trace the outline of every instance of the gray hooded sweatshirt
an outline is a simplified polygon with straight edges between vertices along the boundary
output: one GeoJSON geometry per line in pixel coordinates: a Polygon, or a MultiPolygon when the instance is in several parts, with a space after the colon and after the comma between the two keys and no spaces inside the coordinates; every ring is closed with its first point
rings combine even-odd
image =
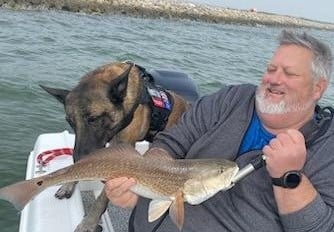
{"type": "MultiPolygon", "coordinates": [[[[238,183],[231,189],[227,191],[222,191],[206,201],[198,205],[190,205],[185,202],[185,221],[182,231],[187,232],[221,232],[234,231],[275,232],[290,231],[334,232],[334,126],[332,122],[326,132],[317,138],[307,150],[307,159],[303,172],[311,181],[318,192],[317,197],[309,204],[299,211],[285,215],[279,215],[273,192],[271,180],[266,168],[261,168],[238,183]]],[[[238,150],[252,117],[254,109],[256,85],[238,85],[236,86],[228,86],[211,95],[205,96],[198,100],[190,110],[184,114],[180,122],[175,126],[157,135],[152,146],[164,148],[175,158],[185,159],[202,158],[222,158],[236,161],[239,167],[242,168],[259,155],[261,151],[252,151],[237,157],[238,150]]],[[[147,217],[149,200],[141,197],[133,213],[134,220],[129,224],[134,232],[178,232],[177,228],[168,216],[162,218],[152,223],[148,222],[147,217]]]]}

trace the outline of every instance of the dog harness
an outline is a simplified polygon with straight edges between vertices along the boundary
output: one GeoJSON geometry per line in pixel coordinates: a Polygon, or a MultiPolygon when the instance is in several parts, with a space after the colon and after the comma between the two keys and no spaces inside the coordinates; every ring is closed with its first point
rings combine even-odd
{"type": "Polygon", "coordinates": [[[174,102],[173,98],[170,93],[168,93],[163,87],[159,86],[154,83],[154,77],[149,73],[142,67],[136,64],[141,72],[141,77],[144,81],[144,90],[141,99],[140,104],[147,104],[151,109],[151,117],[150,126],[148,132],[145,137],[145,140],[152,142],[155,135],[160,131],[164,130],[167,124],[168,118],[173,108],[174,102]]]}

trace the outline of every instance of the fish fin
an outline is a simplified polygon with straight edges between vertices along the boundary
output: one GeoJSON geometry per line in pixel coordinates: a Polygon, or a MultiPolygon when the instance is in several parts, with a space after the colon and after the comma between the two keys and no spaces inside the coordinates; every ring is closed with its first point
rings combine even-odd
{"type": "Polygon", "coordinates": [[[181,231],[182,228],[184,223],[184,200],[183,193],[184,192],[180,191],[176,194],[176,197],[174,201],[172,203],[169,212],[169,214],[171,218],[174,223],[178,228],[181,231]]]}
{"type": "Polygon", "coordinates": [[[127,143],[119,143],[119,144],[111,146],[108,148],[106,149],[111,149],[118,153],[120,153],[120,155],[128,155],[141,156],[139,152],[135,149],[135,147],[127,143]]]}
{"type": "Polygon", "coordinates": [[[45,189],[46,187],[43,181],[43,178],[39,177],[40,178],[36,178],[29,180],[18,182],[14,184],[6,186],[0,189],[0,199],[6,200],[7,201],[13,204],[15,208],[21,211],[30,200],[36,195],[45,189]]]}
{"type": "Polygon", "coordinates": [[[85,162],[97,159],[97,160],[108,159],[112,156],[113,157],[131,157],[142,158],[142,156],[134,147],[127,143],[120,143],[118,144],[114,144],[108,147],[103,148],[92,152],[87,155],[81,159],[77,162],[76,163],[80,162],[85,162]]]}
{"type": "Polygon", "coordinates": [[[168,153],[167,151],[161,148],[155,147],[148,150],[148,151],[144,153],[144,157],[147,158],[151,158],[158,159],[156,158],[170,160],[174,160],[168,153]]]}
{"type": "Polygon", "coordinates": [[[148,221],[151,222],[155,221],[156,220],[162,216],[169,208],[172,203],[172,201],[168,200],[151,200],[150,205],[149,203],[148,217],[148,221]]]}

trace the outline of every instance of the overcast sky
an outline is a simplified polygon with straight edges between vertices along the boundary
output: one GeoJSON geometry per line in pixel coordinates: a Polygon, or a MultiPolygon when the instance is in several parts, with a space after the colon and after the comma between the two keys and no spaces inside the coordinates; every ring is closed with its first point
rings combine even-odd
{"type": "Polygon", "coordinates": [[[187,1],[216,5],[230,8],[243,9],[248,9],[255,8],[259,11],[271,12],[272,13],[302,17],[310,19],[315,20],[334,23],[334,0],[189,0],[187,1]]]}

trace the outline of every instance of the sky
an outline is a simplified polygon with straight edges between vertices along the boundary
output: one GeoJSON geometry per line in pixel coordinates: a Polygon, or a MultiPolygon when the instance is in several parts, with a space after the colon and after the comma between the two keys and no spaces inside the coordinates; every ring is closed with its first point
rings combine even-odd
{"type": "Polygon", "coordinates": [[[201,3],[219,6],[230,8],[247,10],[250,9],[255,8],[259,11],[263,11],[277,14],[295,16],[320,21],[334,23],[334,0],[189,0],[190,2],[197,3],[201,3]]]}

